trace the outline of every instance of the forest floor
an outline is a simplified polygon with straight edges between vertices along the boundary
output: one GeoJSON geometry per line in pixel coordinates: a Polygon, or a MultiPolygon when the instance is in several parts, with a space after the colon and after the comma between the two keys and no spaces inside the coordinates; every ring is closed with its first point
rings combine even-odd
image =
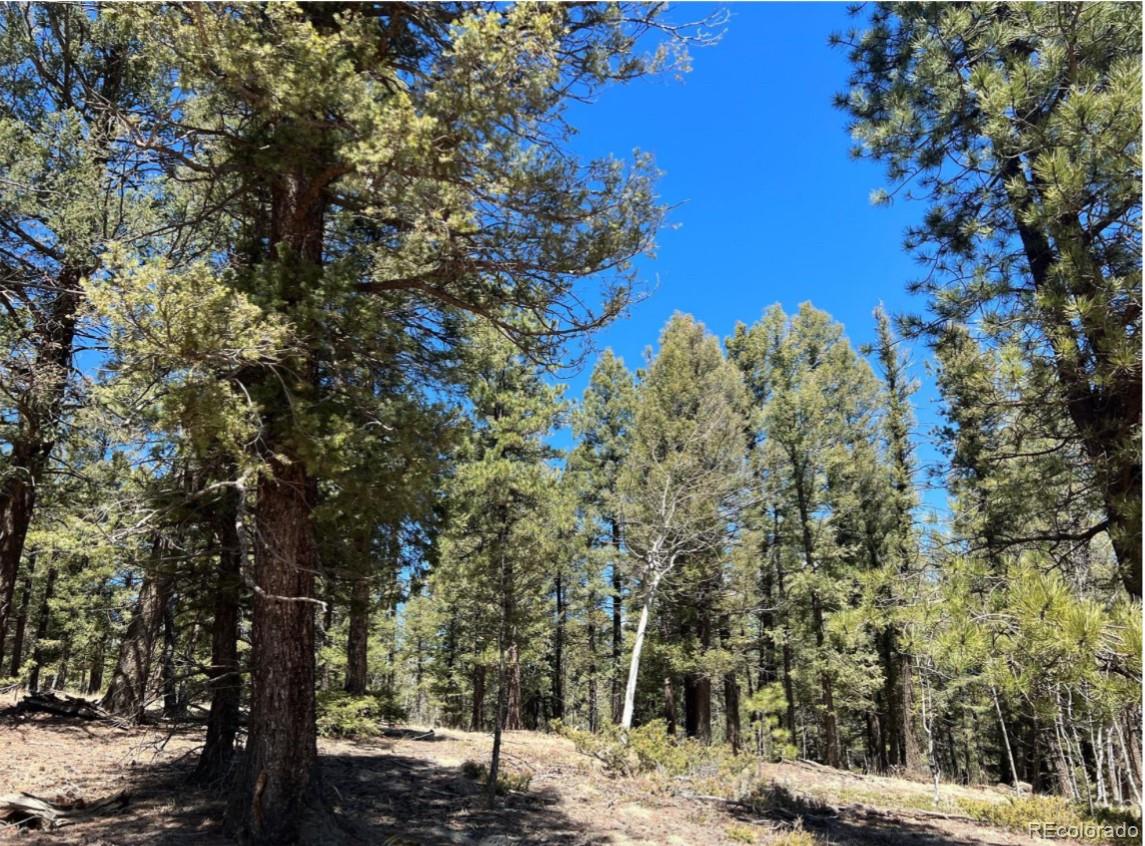
{"type": "MultiPolygon", "coordinates": [[[[966,803],[1004,807],[1009,800],[1002,790],[942,786],[942,811],[934,811],[932,787],[924,783],[841,772],[801,763],[761,764],[752,775],[752,801],[734,801],[712,794],[711,779],[607,776],[596,761],[578,753],[567,739],[531,732],[513,732],[504,737],[504,765],[510,773],[529,775],[528,788],[501,798],[497,811],[486,811],[478,784],[462,772],[465,761],[487,762],[492,739],[486,734],[438,730],[431,739],[379,739],[368,742],[322,741],[323,772],[338,815],[361,842],[388,846],[466,844],[473,846],[626,844],[630,846],[757,843],[790,846],[841,844],[912,846],[1014,846],[1046,842],[1019,832],[985,824],[957,810],[966,803]]],[[[48,799],[81,797],[89,803],[126,790],[132,799],[123,811],[49,831],[0,830],[0,842],[42,846],[81,844],[93,846],[227,844],[218,820],[225,798],[185,786],[201,739],[201,728],[144,727],[130,730],[39,715],[19,718],[0,715],[0,794],[24,791],[48,799]]]]}

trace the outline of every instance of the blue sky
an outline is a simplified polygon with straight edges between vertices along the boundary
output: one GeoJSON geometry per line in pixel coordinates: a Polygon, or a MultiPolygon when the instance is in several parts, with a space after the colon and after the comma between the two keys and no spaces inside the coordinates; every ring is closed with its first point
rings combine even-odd
{"type": "MultiPolygon", "coordinates": [[[[853,25],[842,3],[733,3],[722,42],[692,52],[693,70],[680,81],[669,78],[645,80],[603,92],[596,102],[570,114],[579,131],[573,147],[582,155],[629,157],[635,147],[652,153],[664,174],[659,185],[663,202],[678,206],[669,217],[675,227],[661,232],[656,258],[641,261],[641,276],[652,289],[650,297],[595,337],[598,347],[612,347],[632,368],[642,363],[645,348],[655,343],[661,328],[676,310],[693,314],[722,339],[729,335],[737,321],[754,322],[768,305],[779,301],[789,313],[807,299],[839,320],[856,346],[874,339],[873,308],[881,301],[893,313],[922,309],[924,302],[907,294],[904,287],[921,269],[902,249],[903,230],[921,217],[923,206],[907,202],[872,207],[869,192],[886,184],[881,164],[851,159],[845,115],[832,105],[833,94],[845,88],[848,70],[845,51],[827,46],[828,35],[853,25]]],[[[931,464],[939,457],[925,440],[937,421],[936,394],[923,366],[928,351],[913,347],[914,374],[924,385],[916,397],[920,459],[931,464]]],[[[693,20],[720,9],[718,5],[680,4],[668,12],[673,20],[693,20]]],[[[589,368],[567,379],[570,396],[580,396],[589,368]]],[[[926,499],[929,507],[942,507],[944,494],[934,490],[926,499]]]]}

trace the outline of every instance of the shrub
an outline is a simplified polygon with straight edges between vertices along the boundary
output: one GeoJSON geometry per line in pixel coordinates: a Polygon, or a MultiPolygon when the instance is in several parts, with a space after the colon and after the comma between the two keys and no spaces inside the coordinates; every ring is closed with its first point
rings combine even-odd
{"type": "MultiPolygon", "coordinates": [[[[531,783],[531,774],[521,771],[508,770],[502,767],[498,773],[496,791],[497,795],[505,795],[511,792],[527,792],[531,783]]],[[[488,769],[485,764],[471,760],[466,760],[460,767],[462,775],[483,785],[488,785],[488,769]]]]}
{"type": "Polygon", "coordinates": [[[725,834],[729,840],[737,842],[752,844],[756,843],[756,832],[751,826],[738,824],[729,825],[725,830],[725,834]]]}
{"type": "Polygon", "coordinates": [[[356,738],[366,738],[379,736],[383,732],[384,724],[403,721],[406,715],[403,709],[395,703],[391,694],[384,692],[376,692],[361,696],[354,696],[342,691],[328,691],[317,694],[317,724],[319,735],[327,737],[356,738]]]}
{"type": "Polygon", "coordinates": [[[813,835],[803,829],[801,821],[797,821],[791,829],[780,834],[769,841],[769,846],[818,846],[820,841],[813,835]]]}
{"type": "MultiPolygon", "coordinates": [[[[556,723],[555,728],[561,735],[573,741],[577,751],[601,761],[607,772],[627,776],[643,773],[655,773],[666,776],[707,776],[728,775],[736,763],[726,747],[719,745],[706,745],[694,740],[678,737],[669,733],[664,720],[655,720],[628,731],[627,738],[619,727],[609,724],[596,734],[556,723]]],[[[748,759],[740,759],[739,767],[748,759]]]]}
{"type": "Polygon", "coordinates": [[[610,723],[603,726],[599,734],[565,725],[558,721],[553,721],[552,727],[556,733],[572,741],[578,752],[601,761],[606,772],[614,774],[631,775],[635,773],[634,761],[618,727],[610,723]]]}
{"type": "Polygon", "coordinates": [[[1027,834],[1031,823],[1042,823],[1067,829],[1074,828],[1082,832],[1105,826],[1115,828],[1120,824],[1125,828],[1138,833],[1136,837],[1113,838],[1112,842],[1139,843],[1141,820],[1134,812],[1121,809],[1096,809],[1092,819],[1080,805],[1057,796],[1035,795],[1011,798],[1004,802],[992,802],[963,798],[956,799],[961,810],[971,817],[989,824],[1027,834]]]}

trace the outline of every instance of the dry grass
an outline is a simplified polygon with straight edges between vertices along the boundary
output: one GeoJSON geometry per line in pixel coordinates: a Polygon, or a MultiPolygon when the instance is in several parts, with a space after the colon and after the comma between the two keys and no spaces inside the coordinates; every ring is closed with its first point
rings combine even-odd
{"type": "MultiPolygon", "coordinates": [[[[766,764],[741,768],[754,787],[727,783],[724,795],[712,793],[718,786],[713,777],[608,776],[598,762],[576,752],[571,742],[553,735],[514,731],[504,737],[504,767],[516,780],[495,811],[485,810],[479,784],[462,772],[466,761],[487,762],[492,740],[485,734],[439,730],[432,740],[329,741],[321,744],[325,780],[332,788],[336,813],[361,843],[460,844],[537,844],[659,846],[758,844],[762,846],[824,846],[829,843],[910,846],[1031,846],[1037,842],[1007,827],[958,813],[972,802],[977,809],[1008,805],[1008,798],[996,791],[944,786],[942,799],[952,809],[948,820],[933,813],[929,785],[897,779],[862,777],[796,764],[766,764]]],[[[187,788],[185,781],[201,741],[198,729],[143,728],[125,731],[106,726],[33,717],[19,722],[0,717],[0,793],[24,791],[43,796],[81,796],[90,801],[128,789],[133,801],[124,813],[51,832],[0,832],[0,841],[25,845],[164,846],[227,844],[218,820],[223,798],[187,788]]]]}

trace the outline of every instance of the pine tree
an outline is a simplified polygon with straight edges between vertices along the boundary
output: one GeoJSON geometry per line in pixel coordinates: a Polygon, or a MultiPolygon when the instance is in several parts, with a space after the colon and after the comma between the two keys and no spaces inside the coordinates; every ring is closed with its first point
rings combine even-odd
{"type": "MultiPolygon", "coordinates": [[[[638,386],[629,454],[624,464],[620,480],[621,508],[627,546],[633,559],[635,589],[641,609],[632,647],[621,726],[627,731],[633,724],[640,660],[652,607],[665,580],[675,577],[676,568],[720,566],[732,540],[728,533],[742,508],[745,479],[745,393],[740,375],[724,358],[716,339],[691,317],[676,314],[661,333],[660,348],[638,386]]],[[[710,717],[710,684],[693,690],[692,717],[697,734],[710,717]]],[[[713,627],[710,607],[703,603],[696,608],[702,636],[713,627]]]]}
{"type": "Polygon", "coordinates": [[[141,235],[146,226],[139,195],[128,174],[153,162],[155,157],[123,143],[116,113],[147,98],[153,68],[147,60],[127,61],[135,47],[128,30],[75,5],[6,7],[0,15],[0,135],[3,139],[0,167],[4,174],[0,195],[0,247],[5,261],[0,297],[0,441],[6,448],[0,451],[0,654],[2,658],[24,542],[35,511],[37,490],[64,431],[67,405],[77,398],[73,376],[73,355],[83,299],[82,281],[100,269],[102,252],[110,239],[141,235]]]}
{"type": "Polygon", "coordinates": [[[873,539],[877,546],[882,578],[877,600],[887,621],[880,633],[880,650],[883,664],[884,686],[882,697],[885,715],[879,751],[886,749],[887,764],[916,769],[919,763],[919,748],[914,725],[914,689],[911,645],[903,610],[915,597],[914,583],[919,574],[920,553],[913,515],[918,504],[914,477],[915,467],[911,430],[914,420],[910,399],[917,387],[908,373],[908,361],[899,348],[887,314],[880,306],[875,312],[877,331],[876,353],[883,381],[882,402],[884,408],[882,420],[886,471],[889,477],[889,496],[883,504],[885,519],[877,527],[879,536],[873,539]]]}
{"type": "Polygon", "coordinates": [[[561,527],[555,521],[562,515],[554,471],[546,464],[554,455],[543,441],[557,422],[561,409],[558,390],[545,384],[534,366],[528,364],[507,340],[489,330],[475,334],[470,394],[474,426],[470,441],[450,483],[451,510],[436,582],[444,598],[462,591],[474,598],[477,619],[468,621],[485,635],[475,643],[495,644],[497,696],[494,718],[494,743],[487,784],[488,802],[494,802],[499,767],[502,730],[523,728],[521,676],[523,665],[539,652],[534,633],[543,622],[548,584],[553,575],[550,562],[561,527]]]}
{"type": "Polygon", "coordinates": [[[612,722],[619,723],[622,713],[624,676],[623,655],[623,621],[624,581],[622,547],[622,525],[617,487],[621,469],[628,452],[628,439],[633,421],[635,394],[632,374],[625,367],[623,361],[606,349],[597,361],[583,399],[573,416],[573,430],[578,442],[569,459],[569,468],[582,508],[582,522],[592,566],[603,565],[606,575],[610,618],[610,631],[595,629],[595,602],[605,594],[596,590],[596,573],[587,574],[589,594],[589,640],[610,643],[609,701],[612,722]]]}
{"type": "Polygon", "coordinates": [[[820,730],[818,752],[830,766],[842,765],[843,741],[840,728],[843,695],[857,711],[872,709],[871,644],[860,633],[853,603],[859,571],[874,566],[862,543],[864,517],[883,492],[869,483],[878,466],[875,458],[877,387],[872,372],[844,339],[841,328],[824,313],[805,303],[790,320],[776,305],[754,327],[738,326],[727,346],[758,404],[757,464],[765,526],[770,515],[775,553],[761,562],[774,584],[779,629],[770,638],[783,644],[783,685],[787,700],[788,730],[795,734],[799,695],[813,697],[820,730]]]}
{"type": "Polygon", "coordinates": [[[1033,416],[1049,405],[1067,416],[1101,493],[1108,532],[1117,552],[1123,584],[1131,596],[1141,597],[1141,174],[1139,144],[1141,117],[1141,8],[1133,4],[1026,6],[1008,4],[908,7],[876,6],[866,30],[846,36],[853,68],[850,91],[839,103],[852,115],[856,154],[886,160],[894,194],[905,189],[931,203],[922,224],[909,231],[906,244],[933,268],[915,288],[927,294],[937,320],[916,321],[915,329],[979,321],[982,337],[992,344],[1015,346],[1040,375],[1020,400],[1033,416]]]}
{"type": "Polygon", "coordinates": [[[254,368],[240,381],[260,407],[260,472],[253,507],[256,530],[251,729],[243,777],[230,817],[232,827],[258,840],[290,840],[313,797],[315,544],[313,513],[325,448],[321,435],[339,415],[335,362],[327,355],[337,338],[362,351],[372,351],[378,325],[396,325],[431,347],[448,338],[448,323],[458,310],[476,313],[543,357],[565,336],[593,329],[619,314],[630,297],[630,259],[647,248],[662,214],[651,193],[651,164],[641,157],[630,169],[608,160],[584,165],[565,150],[562,105],[568,98],[675,63],[669,50],[641,60],[633,53],[638,36],[654,28],[659,8],[641,7],[619,16],[608,6],[542,7],[408,6],[389,7],[279,6],[235,12],[221,7],[165,7],[132,19],[180,81],[180,88],[148,121],[166,125],[165,114],[195,114],[214,140],[162,145],[173,166],[198,172],[242,174],[241,190],[229,201],[257,223],[233,285],[291,326],[294,344],[273,371],[254,368]],[[611,276],[597,298],[586,294],[582,280],[600,272],[611,276]],[[515,57],[513,61],[486,61],[493,54],[515,57]]]}

